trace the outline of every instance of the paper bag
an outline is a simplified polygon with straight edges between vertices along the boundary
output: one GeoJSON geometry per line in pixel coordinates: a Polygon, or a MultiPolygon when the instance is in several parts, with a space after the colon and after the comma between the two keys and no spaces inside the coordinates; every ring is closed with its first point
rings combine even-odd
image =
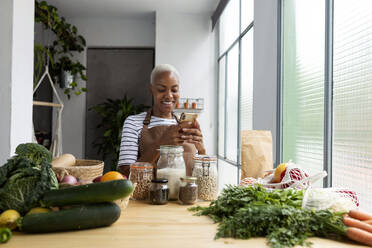
{"type": "Polygon", "coordinates": [[[266,171],[273,169],[272,148],[272,138],[271,131],[251,130],[243,130],[241,134],[242,139],[241,140],[241,179],[249,177],[257,178],[259,177],[263,177],[266,171]]]}

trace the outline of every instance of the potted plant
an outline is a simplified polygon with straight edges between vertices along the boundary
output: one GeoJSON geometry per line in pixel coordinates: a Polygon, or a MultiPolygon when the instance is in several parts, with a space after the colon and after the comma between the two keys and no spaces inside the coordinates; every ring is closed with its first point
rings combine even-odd
{"type": "Polygon", "coordinates": [[[97,125],[97,129],[102,130],[104,133],[102,137],[98,137],[93,143],[94,147],[98,148],[98,152],[102,157],[104,161],[107,158],[111,158],[111,165],[108,167],[112,170],[116,170],[120,149],[122,129],[123,124],[125,120],[128,116],[140,113],[146,110],[149,107],[142,104],[136,105],[132,104],[133,100],[125,95],[123,99],[115,99],[117,100],[108,99],[104,102],[93,107],[89,109],[94,111],[102,117],[101,122],[97,125]]]}
{"type": "MultiPolygon", "coordinates": [[[[41,2],[35,1],[35,22],[38,22],[42,23],[44,27],[54,33],[56,37],[52,45],[47,48],[41,49],[41,44],[35,44],[35,49],[38,48],[38,52],[43,53],[47,53],[50,58],[50,61],[55,61],[51,65],[50,71],[52,75],[60,84],[61,88],[66,88],[64,93],[70,98],[72,92],[79,96],[82,92],[86,92],[86,88],[82,87],[78,87],[78,80],[79,76],[82,80],[87,81],[85,73],[86,68],[78,61],[74,61],[72,52],[80,52],[84,51],[86,44],[84,37],[78,34],[77,27],[66,22],[65,18],[59,16],[57,8],[48,4],[44,1],[41,2]],[[67,77],[70,80],[66,80],[67,77]]],[[[34,70],[39,71],[39,67],[34,70]]]]}

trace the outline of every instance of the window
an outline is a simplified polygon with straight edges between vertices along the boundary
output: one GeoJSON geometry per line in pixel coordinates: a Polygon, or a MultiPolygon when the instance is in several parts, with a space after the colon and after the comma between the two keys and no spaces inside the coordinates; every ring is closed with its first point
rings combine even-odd
{"type": "Polygon", "coordinates": [[[240,155],[240,130],[252,129],[253,71],[253,0],[230,0],[219,20],[219,24],[218,29],[219,33],[218,66],[218,134],[218,145],[219,171],[220,175],[224,175],[224,179],[220,179],[220,187],[227,183],[234,184],[238,183],[239,179],[240,155]]]}
{"type": "Polygon", "coordinates": [[[301,1],[289,0],[283,0],[282,11],[283,28],[282,37],[283,44],[282,85],[283,96],[282,103],[283,132],[282,143],[283,160],[291,159],[307,168],[317,170],[323,170],[323,161],[330,161],[325,167],[331,179],[327,186],[348,188],[357,192],[360,200],[360,208],[368,211],[372,211],[372,200],[369,193],[372,189],[372,36],[372,2],[368,0],[355,0],[352,5],[349,0],[305,0],[301,1]],[[331,88],[329,97],[324,93],[331,88]]]}

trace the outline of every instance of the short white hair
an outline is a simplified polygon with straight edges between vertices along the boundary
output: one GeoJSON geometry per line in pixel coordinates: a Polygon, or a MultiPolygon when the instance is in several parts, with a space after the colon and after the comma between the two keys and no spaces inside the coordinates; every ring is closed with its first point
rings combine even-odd
{"type": "Polygon", "coordinates": [[[169,72],[173,74],[177,79],[178,83],[180,81],[180,77],[178,72],[176,68],[173,66],[169,64],[160,64],[156,66],[155,66],[151,73],[151,79],[150,81],[151,85],[154,85],[155,79],[158,75],[165,72],[169,72]]]}

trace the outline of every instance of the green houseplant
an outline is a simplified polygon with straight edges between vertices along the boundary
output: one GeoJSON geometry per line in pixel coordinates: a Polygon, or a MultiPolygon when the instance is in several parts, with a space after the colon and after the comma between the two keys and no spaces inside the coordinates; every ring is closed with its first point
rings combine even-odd
{"type": "Polygon", "coordinates": [[[98,152],[102,157],[103,161],[107,158],[112,158],[111,170],[116,170],[120,148],[122,129],[123,124],[125,120],[128,116],[140,113],[146,110],[149,107],[142,104],[136,105],[132,103],[134,99],[129,98],[125,95],[123,99],[115,99],[117,100],[107,99],[106,101],[91,108],[88,110],[94,110],[102,118],[100,123],[97,125],[97,129],[105,131],[102,137],[98,137],[93,143],[94,147],[98,148],[98,152]]]}
{"type": "Polygon", "coordinates": [[[87,78],[85,72],[86,68],[79,62],[73,60],[73,52],[83,52],[85,48],[86,44],[84,37],[78,34],[77,27],[66,22],[65,18],[59,16],[57,8],[44,1],[39,2],[35,0],[35,22],[42,23],[45,29],[49,30],[55,34],[56,39],[54,40],[52,45],[45,47],[39,44],[35,44],[35,53],[37,60],[35,68],[35,73],[34,82],[37,81],[40,76],[40,68],[44,63],[46,57],[49,57],[50,65],[50,71],[52,76],[61,80],[59,77],[63,71],[69,72],[73,77],[73,81],[69,84],[69,88],[65,89],[64,93],[70,98],[72,91],[77,95],[87,91],[84,87],[78,87],[77,80],[79,76],[82,80],[87,81],[87,78]]]}

